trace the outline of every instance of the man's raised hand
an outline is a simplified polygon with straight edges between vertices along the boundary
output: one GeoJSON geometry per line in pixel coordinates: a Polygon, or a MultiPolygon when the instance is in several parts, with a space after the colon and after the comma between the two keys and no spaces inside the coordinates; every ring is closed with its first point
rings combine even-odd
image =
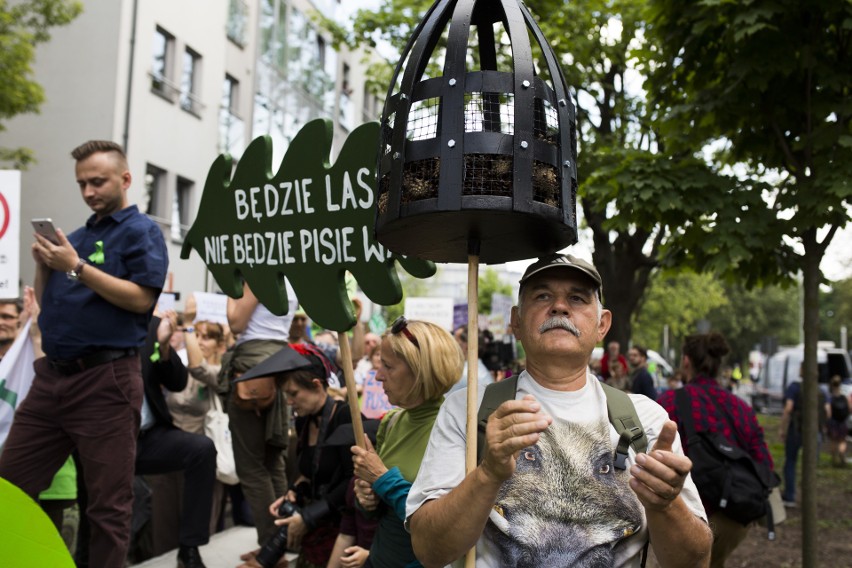
{"type": "Polygon", "coordinates": [[[630,470],[631,476],[630,485],[640,500],[646,508],[662,510],[668,507],[680,494],[684,481],[692,466],[692,462],[686,457],[673,453],[672,448],[677,432],[677,425],[672,421],[666,421],[651,451],[646,454],[637,454],[635,463],[630,470]]]}
{"type": "Polygon", "coordinates": [[[541,434],[552,422],[552,418],[542,412],[540,403],[530,394],[519,400],[512,400],[502,403],[489,417],[486,430],[486,440],[481,467],[488,476],[501,483],[514,473],[517,456],[522,449],[537,443],[541,434]]]}

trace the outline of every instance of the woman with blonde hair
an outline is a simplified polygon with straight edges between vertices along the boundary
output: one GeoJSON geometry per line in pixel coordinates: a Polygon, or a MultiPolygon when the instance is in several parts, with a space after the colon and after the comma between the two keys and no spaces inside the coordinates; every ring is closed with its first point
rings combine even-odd
{"type": "Polygon", "coordinates": [[[378,517],[379,522],[366,564],[375,568],[420,566],[414,555],[409,535],[403,526],[406,497],[419,469],[433,426],[445,394],[460,378],[464,364],[463,355],[455,339],[446,331],[431,322],[409,321],[400,316],[381,340],[381,364],[375,379],[381,383],[390,403],[400,408],[387,412],[379,427],[375,451],[367,441],[367,450],[356,446],[352,447],[357,499],[362,507],[378,517]]]}

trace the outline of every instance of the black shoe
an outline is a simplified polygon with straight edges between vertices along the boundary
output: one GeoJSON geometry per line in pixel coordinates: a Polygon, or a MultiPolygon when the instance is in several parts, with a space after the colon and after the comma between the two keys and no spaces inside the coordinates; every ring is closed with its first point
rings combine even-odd
{"type": "Polygon", "coordinates": [[[206,568],[206,567],[202,560],[198,547],[194,546],[190,547],[180,546],[178,554],[178,568],[206,568]]]}

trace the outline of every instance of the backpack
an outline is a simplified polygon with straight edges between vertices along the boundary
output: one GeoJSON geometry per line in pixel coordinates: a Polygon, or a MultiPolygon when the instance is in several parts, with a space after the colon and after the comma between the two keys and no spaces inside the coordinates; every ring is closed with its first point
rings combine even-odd
{"type": "Polygon", "coordinates": [[[845,422],[850,414],[849,402],[846,396],[842,394],[832,396],[831,403],[831,419],[837,422],[845,422]]]}
{"type": "MultiPolygon", "coordinates": [[[[629,447],[633,447],[635,453],[644,453],[647,449],[648,441],[632,402],[627,394],[604,383],[600,383],[605,393],[609,420],[619,435],[619,440],[615,453],[615,467],[622,470],[626,468],[629,447]]],[[[486,388],[478,413],[477,458],[477,463],[481,461],[485,443],[485,434],[488,418],[502,403],[508,400],[514,400],[516,396],[518,375],[490,384],[486,388]]]]}
{"type": "MultiPolygon", "coordinates": [[[[764,464],[755,462],[749,454],[717,433],[695,431],[688,391],[682,387],[675,392],[676,408],[687,444],[686,453],[692,462],[691,474],[703,501],[718,507],[721,512],[731,519],[745,525],[766,516],[770,540],[774,540],[775,534],[769,498],[773,488],[779,484],[779,477],[764,464]]],[[[724,419],[731,431],[735,430],[726,412],[718,407],[712,397],[707,397],[718,413],[724,419]]]]}

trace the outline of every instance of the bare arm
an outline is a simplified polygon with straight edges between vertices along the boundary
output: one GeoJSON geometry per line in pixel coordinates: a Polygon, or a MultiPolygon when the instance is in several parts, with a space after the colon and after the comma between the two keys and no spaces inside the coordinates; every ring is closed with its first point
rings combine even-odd
{"type": "Polygon", "coordinates": [[[479,466],[466,476],[464,480],[448,494],[423,504],[410,518],[412,544],[417,557],[426,568],[445,566],[463,555],[475,545],[483,530],[502,483],[513,474],[518,453],[524,448],[537,443],[540,435],[552,422],[552,418],[541,413],[540,404],[528,394],[523,399],[504,402],[489,418],[486,433],[486,448],[483,459],[479,466]],[[441,546],[435,546],[435,542],[441,542],[441,546]],[[454,527],[451,532],[446,527],[454,527]]]}
{"type": "Polygon", "coordinates": [[[231,331],[236,334],[241,333],[245,330],[252,315],[259,302],[249,287],[247,281],[243,285],[243,298],[235,299],[229,297],[227,300],[227,317],[231,331]]]}
{"type": "Polygon", "coordinates": [[[782,442],[786,440],[786,436],[794,408],[794,403],[792,399],[786,399],[784,405],[779,427],[779,436],[782,442]]]}
{"type": "Polygon", "coordinates": [[[355,544],[355,536],[342,533],[339,533],[337,537],[328,562],[325,568],[342,568],[341,559],[346,548],[355,544]]]}
{"type": "Polygon", "coordinates": [[[197,336],[194,329],[190,333],[188,329],[184,331],[184,340],[186,348],[187,360],[187,368],[195,368],[200,366],[204,359],[199,345],[197,336]]]}
{"type": "Polygon", "coordinates": [[[637,455],[636,462],[631,468],[630,485],[645,508],[650,541],[660,565],[664,568],[675,567],[691,568],[709,565],[712,534],[707,524],[690,510],[680,494],[685,480],[693,464],[687,457],[673,453],[672,448],[677,430],[676,424],[669,420],[664,426],[651,453],[637,455]]]}
{"type": "MultiPolygon", "coordinates": [[[[134,313],[147,313],[156,301],[156,290],[107,274],[95,266],[87,264],[80,275],[79,282],[85,285],[111,304],[134,313]]],[[[42,273],[41,266],[61,272],[68,272],[76,267],[80,258],[61,230],[56,230],[60,243],[56,245],[40,235],[36,235],[36,242],[33,246],[33,255],[40,264],[36,279],[36,293],[39,303],[48,272],[42,273]]]]}
{"type": "Polygon", "coordinates": [[[25,285],[23,299],[23,310],[20,315],[19,321],[21,326],[31,319],[30,329],[29,333],[34,352],[35,358],[39,358],[43,356],[41,332],[38,323],[38,318],[40,311],[40,307],[35,298],[35,293],[33,288],[25,285]]]}

